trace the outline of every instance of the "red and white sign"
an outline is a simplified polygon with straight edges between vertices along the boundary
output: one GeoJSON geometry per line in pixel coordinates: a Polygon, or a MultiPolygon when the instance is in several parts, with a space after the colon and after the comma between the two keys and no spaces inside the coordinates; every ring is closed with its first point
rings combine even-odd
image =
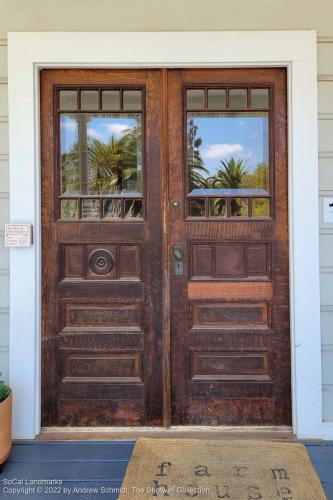
{"type": "Polygon", "coordinates": [[[5,224],[5,247],[27,247],[31,246],[32,242],[32,226],[29,224],[5,224]]]}

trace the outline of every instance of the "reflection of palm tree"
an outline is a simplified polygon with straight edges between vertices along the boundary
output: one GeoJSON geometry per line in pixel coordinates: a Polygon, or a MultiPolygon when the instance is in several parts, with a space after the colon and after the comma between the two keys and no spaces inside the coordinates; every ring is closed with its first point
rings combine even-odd
{"type": "MultiPolygon", "coordinates": [[[[222,168],[218,168],[215,176],[206,180],[211,188],[228,189],[236,189],[242,186],[242,183],[248,174],[248,170],[246,167],[246,163],[242,160],[235,161],[233,157],[229,160],[221,161],[222,168]]],[[[225,215],[226,206],[224,198],[214,200],[214,209],[217,215],[225,215]]],[[[241,206],[235,198],[230,201],[231,215],[241,215],[241,206]]]]}
{"type": "Polygon", "coordinates": [[[197,135],[198,126],[194,125],[193,119],[189,120],[188,139],[188,149],[187,154],[188,162],[189,192],[197,188],[203,188],[207,187],[207,183],[204,175],[208,175],[209,171],[204,167],[204,163],[200,155],[199,147],[200,147],[202,143],[202,139],[200,137],[196,137],[197,135]]]}
{"type": "Polygon", "coordinates": [[[211,188],[215,188],[236,189],[240,187],[244,179],[248,174],[248,169],[247,169],[244,161],[242,160],[235,161],[233,157],[229,160],[223,161],[221,159],[222,168],[217,169],[216,175],[214,177],[210,177],[207,181],[211,188]]]}
{"type": "Polygon", "coordinates": [[[88,162],[90,169],[90,175],[89,184],[94,193],[103,194],[120,193],[125,187],[125,182],[132,180],[136,180],[137,174],[137,135],[131,130],[119,139],[116,138],[112,135],[108,143],[104,143],[96,139],[92,139],[89,143],[88,148],[88,162]]]}
{"type": "Polygon", "coordinates": [[[80,192],[80,187],[79,164],[79,159],[78,142],[74,143],[71,151],[62,154],[61,158],[62,168],[62,194],[67,194],[65,193],[74,194],[80,192]]]}
{"type": "MultiPolygon", "coordinates": [[[[89,185],[89,194],[107,194],[118,193],[124,190],[128,181],[133,181],[137,191],[141,192],[141,179],[138,175],[138,169],[141,162],[141,152],[138,146],[140,143],[140,127],[134,127],[127,130],[120,139],[111,136],[108,143],[105,143],[93,138],[89,140],[88,147],[89,185]]],[[[81,159],[78,142],[73,144],[71,151],[62,154],[62,193],[75,194],[80,192],[80,177],[82,177],[82,171],[86,168],[85,164],[81,165],[81,159]]]]}

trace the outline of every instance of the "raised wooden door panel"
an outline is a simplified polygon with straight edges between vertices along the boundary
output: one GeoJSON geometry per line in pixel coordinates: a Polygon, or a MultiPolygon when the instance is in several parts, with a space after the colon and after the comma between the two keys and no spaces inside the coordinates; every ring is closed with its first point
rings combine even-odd
{"type": "Polygon", "coordinates": [[[42,196],[42,286],[43,294],[42,333],[42,425],[98,426],[115,425],[162,425],[162,368],[159,361],[162,355],[161,266],[161,197],[160,193],[161,105],[161,73],[153,70],[42,70],[41,76],[42,196]]]}
{"type": "Polygon", "coordinates": [[[174,424],[240,425],[289,425],[291,420],[290,397],[289,277],[288,266],[288,209],[286,75],[285,69],[251,69],[170,70],[168,82],[169,141],[170,256],[171,279],[170,285],[171,315],[171,388],[172,420],[174,424]]]}

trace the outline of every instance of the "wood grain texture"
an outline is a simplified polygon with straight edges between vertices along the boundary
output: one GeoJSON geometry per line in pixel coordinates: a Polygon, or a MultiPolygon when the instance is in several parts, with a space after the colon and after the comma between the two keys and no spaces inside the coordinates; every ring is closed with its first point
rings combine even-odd
{"type": "Polygon", "coordinates": [[[288,231],[288,196],[286,73],[283,68],[249,69],[198,69],[170,70],[169,77],[169,201],[177,200],[182,204],[180,209],[170,211],[170,245],[183,245],[185,252],[185,271],[183,276],[171,276],[171,340],[172,424],[177,425],[289,425],[291,420],[289,310],[288,231]],[[248,88],[252,86],[269,88],[269,146],[271,218],[266,220],[237,220],[225,218],[219,221],[215,218],[187,219],[187,152],[185,91],[190,88],[248,88]]]}
{"type": "Polygon", "coordinates": [[[58,70],[41,71],[42,217],[42,425],[161,425],[163,417],[162,368],[160,361],[162,356],[161,245],[162,240],[160,187],[161,183],[161,73],[155,70],[58,70]],[[60,169],[59,145],[58,98],[60,89],[109,89],[114,87],[126,89],[140,88],[144,97],[143,122],[144,149],[143,154],[143,177],[144,219],[133,221],[71,221],[59,220],[60,169]]]}
{"type": "Polygon", "coordinates": [[[283,68],[141,70],[42,70],[41,76],[42,206],[42,426],[73,426],[250,425],[289,425],[291,420],[289,310],[286,74],[283,68]],[[60,170],[59,165],[58,91],[63,88],[107,89],[107,88],[141,88],[144,97],[143,122],[144,139],[143,220],[110,222],[88,221],[67,222],[59,219],[60,170]],[[185,88],[243,87],[269,87],[269,142],[271,217],[266,219],[219,220],[215,218],[196,220],[187,218],[186,198],[187,194],[185,106],[185,88]],[[183,248],[183,272],[176,276],[174,272],[173,249],[183,248]],[[102,257],[106,263],[102,270],[96,266],[97,257],[102,257]],[[173,202],[179,202],[179,208],[173,208],[173,202]]]}
{"type": "Polygon", "coordinates": [[[227,241],[222,243],[218,242],[204,243],[198,242],[190,244],[190,261],[191,279],[204,281],[208,279],[223,280],[269,280],[271,277],[271,244],[264,242],[257,242],[227,241]]]}
{"type": "Polygon", "coordinates": [[[196,299],[200,298],[204,299],[211,298],[225,298],[236,299],[247,298],[251,299],[268,298],[272,298],[273,292],[272,283],[261,282],[241,283],[232,281],[234,282],[189,282],[188,285],[188,299],[196,299]]]}

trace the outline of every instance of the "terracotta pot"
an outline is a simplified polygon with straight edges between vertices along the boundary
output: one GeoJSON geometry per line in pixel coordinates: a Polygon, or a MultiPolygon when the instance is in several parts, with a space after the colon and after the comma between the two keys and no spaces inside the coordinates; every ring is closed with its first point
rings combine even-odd
{"type": "Polygon", "coordinates": [[[0,403],[0,465],[6,460],[9,455],[11,449],[12,439],[11,441],[12,418],[12,392],[5,400],[0,403]]]}

